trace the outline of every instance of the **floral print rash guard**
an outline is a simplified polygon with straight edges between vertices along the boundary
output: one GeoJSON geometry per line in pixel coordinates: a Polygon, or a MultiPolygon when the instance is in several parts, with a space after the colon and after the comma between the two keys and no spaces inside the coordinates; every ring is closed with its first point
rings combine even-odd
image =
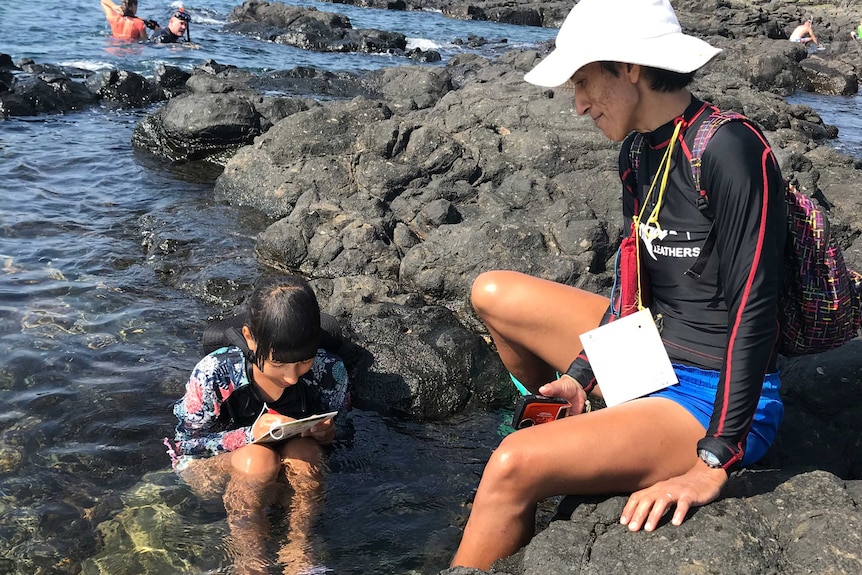
{"type": "MultiPolygon", "coordinates": [[[[218,349],[205,357],[196,365],[187,384],[184,397],[175,403],[173,411],[178,420],[174,443],[165,441],[175,469],[181,471],[192,459],[208,457],[231,451],[253,442],[252,425],[226,429],[219,417],[224,401],[236,390],[251,384],[247,375],[246,359],[239,347],[231,346],[218,349]]],[[[310,371],[301,378],[310,392],[318,396],[321,412],[339,411],[337,422],[350,406],[349,379],[343,361],[336,355],[322,348],[317,350],[315,361],[310,371]]]]}

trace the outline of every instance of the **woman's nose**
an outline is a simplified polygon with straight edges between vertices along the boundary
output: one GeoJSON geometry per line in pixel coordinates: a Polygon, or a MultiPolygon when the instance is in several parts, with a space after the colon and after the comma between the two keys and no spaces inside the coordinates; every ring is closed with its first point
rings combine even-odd
{"type": "Polygon", "coordinates": [[[579,115],[584,115],[588,112],[589,108],[589,102],[584,93],[582,91],[581,93],[575,92],[573,97],[575,106],[576,113],[579,115]]]}

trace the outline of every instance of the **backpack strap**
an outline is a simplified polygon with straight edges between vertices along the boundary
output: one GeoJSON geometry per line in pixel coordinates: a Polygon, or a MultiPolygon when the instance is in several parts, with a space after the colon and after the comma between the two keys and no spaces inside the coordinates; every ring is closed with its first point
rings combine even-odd
{"type": "Polygon", "coordinates": [[[240,328],[232,326],[225,330],[224,336],[230,344],[241,349],[243,353],[246,357],[251,357],[251,351],[244,336],[243,335],[240,328]]]}
{"type": "Polygon", "coordinates": [[[250,383],[254,382],[253,367],[255,360],[254,354],[249,347],[240,327],[232,326],[225,330],[225,336],[231,345],[238,347],[242,352],[245,359],[246,375],[250,383]]]}
{"type": "Polygon", "coordinates": [[[636,181],[637,173],[644,144],[644,136],[638,132],[633,132],[632,142],[629,151],[629,160],[630,168],[633,172],[636,181]]]}
{"type": "Polygon", "coordinates": [[[707,118],[698,128],[690,153],[691,171],[698,196],[697,207],[706,217],[713,219],[714,215],[709,206],[708,192],[701,186],[702,157],[710,140],[718,129],[728,122],[746,120],[745,116],[737,113],[727,112],[717,112],[710,114],[707,118]]]}
{"type": "Polygon", "coordinates": [[[625,176],[624,182],[631,190],[634,202],[634,212],[637,214],[640,208],[638,200],[638,173],[645,142],[644,135],[638,132],[633,132],[631,138],[631,143],[629,149],[629,168],[625,176]]]}
{"type": "Polygon", "coordinates": [[[710,140],[719,128],[728,122],[746,120],[747,118],[741,114],[729,112],[718,112],[712,114],[699,126],[691,149],[690,164],[695,187],[698,194],[697,206],[701,213],[713,222],[698,256],[690,268],[683,273],[696,280],[700,278],[704,270],[716,243],[714,217],[714,213],[710,207],[708,193],[701,184],[702,160],[703,155],[710,140]]]}

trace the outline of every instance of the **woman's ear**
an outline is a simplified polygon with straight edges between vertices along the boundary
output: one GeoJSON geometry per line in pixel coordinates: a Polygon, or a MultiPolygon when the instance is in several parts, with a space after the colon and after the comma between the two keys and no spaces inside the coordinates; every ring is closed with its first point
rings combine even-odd
{"type": "Polygon", "coordinates": [[[242,330],[242,334],[246,341],[247,346],[252,353],[255,353],[257,345],[248,326],[243,325],[242,330]]]}
{"type": "Polygon", "coordinates": [[[625,76],[632,84],[636,84],[640,78],[642,74],[643,69],[641,65],[628,63],[623,65],[623,72],[625,76]]]}

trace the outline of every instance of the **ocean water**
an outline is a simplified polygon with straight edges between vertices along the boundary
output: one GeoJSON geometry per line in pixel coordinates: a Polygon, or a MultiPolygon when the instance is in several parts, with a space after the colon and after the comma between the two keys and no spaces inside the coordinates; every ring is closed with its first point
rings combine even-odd
{"type": "MultiPolygon", "coordinates": [[[[131,150],[132,129],[148,110],[118,110],[107,106],[72,114],[0,120],[0,385],[4,408],[0,413],[0,574],[70,573],[159,574],[229,572],[224,511],[198,502],[175,480],[161,438],[171,436],[176,422],[170,410],[199,354],[199,338],[208,316],[234,300],[263,271],[253,256],[254,237],[270,222],[259,213],[216,203],[211,196],[216,173],[191,165],[171,165],[131,150]],[[204,297],[199,288],[203,280],[221,287],[222,298],[204,297]],[[181,564],[166,562],[164,552],[183,559],[181,564]],[[110,533],[128,533],[127,541],[110,533]]],[[[324,511],[314,536],[317,554],[336,573],[434,573],[447,566],[484,462],[499,439],[500,413],[474,413],[436,424],[411,423],[354,410],[354,441],[332,453],[324,511]]],[[[191,35],[199,50],[114,42],[97,0],[70,0],[34,6],[0,1],[0,51],[21,58],[94,70],[124,68],[150,75],[161,61],[188,69],[210,59],[260,72],[303,66],[359,71],[414,62],[388,55],[316,54],[221,31],[234,2],[223,0],[184,4],[193,17],[191,35]]],[[[404,32],[413,45],[440,50],[446,59],[461,50],[453,41],[473,34],[522,46],[552,37],[554,31],[452,20],[435,13],[400,13],[305,1],[297,4],[348,14],[355,28],[373,27],[404,32]]],[[[164,23],[177,2],[142,0],[138,15],[164,23]]],[[[274,516],[274,540],[285,522],[274,516]]]]}
{"type": "MultiPolygon", "coordinates": [[[[0,413],[0,574],[68,573],[157,574],[229,572],[223,539],[227,531],[222,510],[198,503],[174,479],[160,439],[174,431],[170,406],[199,356],[199,337],[208,316],[230,303],[262,270],[253,257],[254,236],[269,223],[261,214],[217,203],[211,198],[215,173],[195,167],[167,164],[131,150],[132,129],[148,111],[99,107],[81,113],[0,120],[0,386],[4,408],[0,413]],[[217,286],[220,297],[204,297],[198,286],[205,280],[217,286]],[[164,552],[183,557],[183,564],[166,566],[164,552]],[[118,543],[117,526],[130,537],[118,543]],[[124,550],[106,557],[105,548],[124,550]]],[[[498,442],[502,413],[470,413],[434,425],[410,422],[355,410],[355,440],[333,452],[325,506],[315,537],[322,560],[337,574],[435,573],[448,565],[485,461],[498,442]]],[[[113,41],[96,0],[71,0],[35,5],[4,0],[0,1],[0,51],[21,58],[94,70],[121,68],[151,74],[162,61],[188,69],[209,59],[261,72],[304,66],[357,71],[414,63],[391,55],[317,54],[224,32],[222,27],[235,1],[185,2],[193,18],[191,36],[201,49],[124,44],[113,41]]],[[[438,49],[445,59],[464,50],[454,42],[474,34],[513,48],[551,39],[554,31],[448,19],[436,13],[382,11],[306,0],[286,2],[346,14],[355,27],[403,31],[414,46],[438,49]]],[[[799,94],[794,101],[810,105],[841,130],[838,148],[862,158],[860,98],[826,98],[799,94]]],[[[165,23],[178,1],[142,0],[139,15],[165,23]]],[[[493,53],[504,45],[493,41],[483,53],[493,53]]]]}

